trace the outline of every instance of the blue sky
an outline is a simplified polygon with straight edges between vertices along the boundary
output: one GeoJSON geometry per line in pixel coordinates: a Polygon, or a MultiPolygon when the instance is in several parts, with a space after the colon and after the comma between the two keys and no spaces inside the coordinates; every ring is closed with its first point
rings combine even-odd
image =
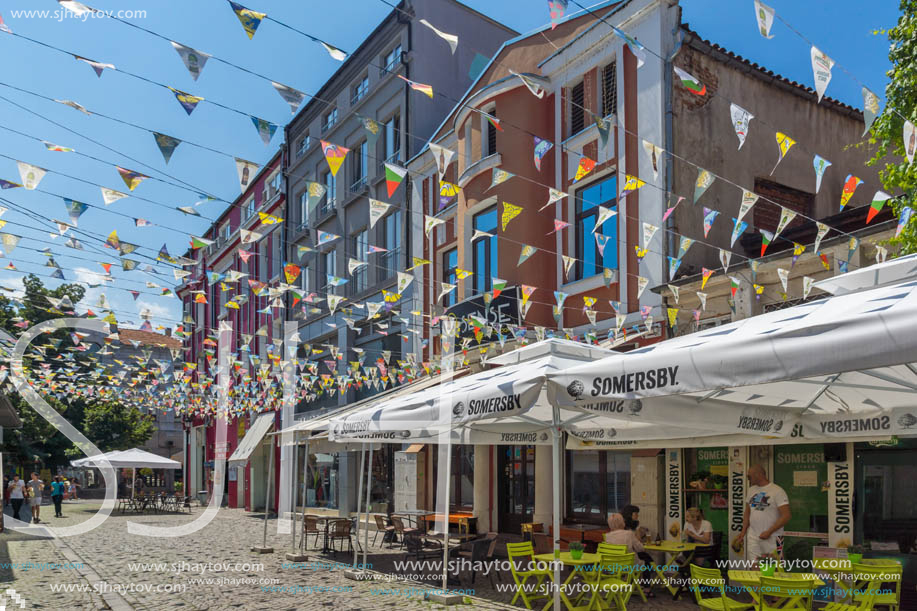
{"type": "MultiPolygon", "coordinates": [[[[122,240],[143,245],[142,256],[128,255],[146,264],[164,242],[173,255],[185,252],[189,234],[203,234],[209,220],[186,216],[173,208],[195,204],[203,190],[230,201],[239,193],[235,165],[229,157],[181,144],[166,166],[151,134],[0,86],[0,170],[0,178],[20,182],[15,159],[52,169],[38,187],[55,195],[20,189],[2,190],[0,197],[42,216],[66,221],[68,217],[61,195],[92,205],[79,220],[79,229],[100,238],[115,229],[122,240]],[[131,197],[104,207],[98,187],[53,173],[60,172],[121,191],[127,191],[113,164],[171,181],[192,184],[188,189],[147,180],[134,191],[137,196],[158,202],[160,206],[131,197]],[[8,128],[97,157],[102,163],[68,153],[47,151],[40,141],[10,132],[8,128]],[[136,227],[131,217],[142,217],[157,226],[136,227]],[[109,149],[64,129],[60,124],[95,140],[109,149]]],[[[204,102],[189,117],[168,90],[107,69],[98,79],[89,65],[17,37],[0,35],[0,82],[53,98],[74,100],[90,110],[264,164],[282,143],[282,127],[266,147],[248,118],[204,102]]],[[[110,19],[70,19],[14,17],[14,10],[58,10],[54,0],[6,0],[0,14],[14,32],[283,125],[291,118],[289,106],[266,81],[211,60],[196,83],[168,42],[110,19]]],[[[339,65],[319,45],[274,23],[264,22],[250,41],[225,0],[158,0],[155,4],[138,0],[92,0],[86,4],[101,10],[146,10],[146,17],[132,22],[170,39],[227,60],[308,93],[317,91],[339,65]]],[[[779,14],[837,62],[827,95],[861,108],[860,86],[840,66],[882,96],[886,83],[888,39],[871,31],[896,24],[897,2],[864,3],[847,0],[771,0],[779,14]]],[[[139,323],[142,308],[153,312],[155,324],[173,325],[181,315],[177,299],[158,296],[159,289],[145,287],[147,280],[170,288],[175,282],[167,266],[158,266],[163,275],[120,271],[117,254],[86,235],[77,236],[86,249],[80,252],[63,246],[68,236],[51,239],[51,228],[12,208],[2,218],[10,223],[2,231],[24,237],[10,258],[21,271],[49,275],[45,256],[31,249],[51,248],[67,279],[99,283],[100,262],[113,263],[115,282],[89,292],[86,302],[93,309],[103,291],[120,321],[139,323]],[[135,302],[127,288],[143,292],[135,302]]],[[[795,81],[812,84],[809,45],[781,23],[775,21],[770,41],[757,34],[752,0],[682,0],[683,20],[705,38],[795,81]]],[[[347,0],[347,10],[326,11],[326,4],[288,0],[249,0],[242,4],[352,51],[392,9],[380,0],[347,0]]],[[[465,3],[524,34],[548,22],[547,3],[539,0],[469,1],[465,3]]],[[[205,217],[216,218],[227,204],[209,201],[196,208],[205,217]]],[[[21,273],[0,270],[0,286],[21,287],[21,273]]],[[[42,278],[52,287],[58,281],[42,278]]],[[[447,31],[449,24],[433,24],[447,31]]]]}

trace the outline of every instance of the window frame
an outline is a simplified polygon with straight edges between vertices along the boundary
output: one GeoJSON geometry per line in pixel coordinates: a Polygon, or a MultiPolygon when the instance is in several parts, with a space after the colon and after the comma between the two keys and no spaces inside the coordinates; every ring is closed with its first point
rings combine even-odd
{"type": "Polygon", "coordinates": [[[367,184],[368,174],[368,142],[364,139],[357,145],[351,148],[351,161],[350,165],[351,175],[350,193],[354,193],[358,192],[367,184]]]}
{"type": "MultiPolygon", "coordinates": [[[[354,258],[364,262],[368,262],[369,246],[369,233],[368,228],[364,227],[352,235],[354,245],[353,254],[354,258]]],[[[359,294],[367,290],[368,286],[368,265],[355,270],[351,275],[350,281],[351,291],[353,295],[359,294]]]]}
{"type": "Polygon", "coordinates": [[[593,273],[587,275],[585,268],[586,263],[585,250],[587,242],[585,223],[588,219],[593,219],[592,228],[597,217],[599,205],[618,210],[617,174],[609,174],[599,178],[577,190],[574,194],[573,203],[574,233],[574,256],[576,260],[569,282],[573,282],[603,274],[603,268],[619,269],[620,265],[617,255],[619,232],[618,219],[617,215],[605,221],[599,233],[614,238],[607,243],[604,255],[600,256],[592,230],[588,232],[588,247],[594,249],[593,273]],[[583,211],[583,194],[590,189],[597,187],[609,181],[614,181],[614,199],[595,203],[589,210],[583,211]],[[606,228],[609,223],[614,223],[614,234],[606,233],[606,228]],[[606,258],[612,256],[613,251],[614,266],[605,265],[606,258]],[[612,201],[614,205],[605,205],[612,201]]]}
{"type": "Polygon", "coordinates": [[[255,199],[252,195],[249,200],[246,202],[245,215],[246,220],[251,219],[255,214],[256,208],[255,199]]]}
{"type": "Polygon", "coordinates": [[[397,64],[400,64],[403,51],[402,45],[399,40],[390,50],[383,55],[381,74],[384,75],[394,72],[397,68],[397,64]]]}
{"type": "MultiPolygon", "coordinates": [[[[497,130],[490,122],[485,114],[481,114],[482,126],[481,134],[482,158],[488,157],[497,153],[497,130]]],[[[495,118],[497,117],[495,105],[492,105],[481,111],[495,118]]]]}
{"type": "Polygon", "coordinates": [[[295,158],[298,159],[304,156],[311,144],[311,136],[307,134],[300,138],[298,142],[298,146],[296,151],[295,158]]]}
{"type": "Polygon", "coordinates": [[[497,240],[497,228],[499,221],[498,205],[494,204],[472,216],[472,228],[473,232],[479,229],[494,234],[490,237],[480,237],[471,243],[473,270],[473,294],[482,294],[492,290],[492,277],[499,273],[499,246],[497,240]],[[494,214],[494,227],[486,229],[478,226],[478,219],[492,213],[494,214]],[[489,247],[483,247],[484,268],[488,271],[485,275],[478,265],[479,254],[479,245],[489,242],[489,247]],[[497,274],[493,273],[495,265],[497,274]]]}
{"type": "Polygon", "coordinates": [[[603,118],[613,115],[617,115],[618,96],[617,83],[617,61],[614,59],[601,69],[601,81],[599,94],[600,98],[599,102],[602,109],[603,118]],[[609,81],[606,74],[611,70],[612,76],[609,86],[609,81]]]}
{"type": "Polygon", "coordinates": [[[329,110],[322,118],[322,126],[321,130],[323,134],[330,130],[337,122],[338,116],[338,110],[336,106],[329,110]]]}
{"type": "Polygon", "coordinates": [[[400,126],[401,120],[400,113],[395,113],[385,122],[384,126],[385,130],[384,134],[385,144],[384,142],[385,161],[392,162],[399,160],[401,153],[401,133],[400,126]],[[391,140],[395,140],[393,147],[391,140]]]}
{"type": "Polygon", "coordinates": [[[327,275],[336,276],[337,266],[336,260],[337,248],[332,248],[321,253],[321,265],[322,271],[325,281],[324,285],[328,295],[337,295],[337,287],[329,285],[327,281],[327,275]],[[331,270],[329,274],[329,266],[331,270]]]}
{"type": "Polygon", "coordinates": [[[384,247],[388,251],[382,254],[382,264],[379,270],[381,281],[388,280],[396,276],[396,272],[399,271],[398,264],[399,258],[404,240],[404,233],[402,223],[402,212],[399,208],[381,218],[382,224],[381,234],[384,247]],[[392,242],[398,242],[393,246],[392,242]]]}
{"type": "Polygon", "coordinates": [[[585,87],[584,80],[580,80],[579,82],[572,85],[567,88],[568,94],[568,106],[569,110],[568,114],[569,120],[570,136],[580,133],[586,128],[585,95],[585,87]],[[580,92],[578,104],[574,99],[574,93],[578,88],[580,92]],[[579,124],[578,129],[576,124],[578,121],[579,124]]]}
{"type": "Polygon", "coordinates": [[[364,75],[351,89],[351,105],[355,105],[368,95],[369,83],[369,79],[368,75],[364,75]]]}
{"type": "Polygon", "coordinates": [[[336,208],[337,203],[336,194],[336,178],[329,169],[322,174],[323,183],[326,188],[326,191],[323,199],[319,206],[320,214],[323,216],[329,213],[336,208]]]}
{"type": "MultiPolygon", "coordinates": [[[[442,282],[457,285],[458,253],[458,248],[454,247],[443,252],[442,259],[442,269],[443,271],[442,282]],[[454,262],[449,260],[454,256],[454,262]]],[[[453,306],[458,302],[457,288],[442,298],[442,305],[445,309],[453,306]]]]}
{"type": "Polygon", "coordinates": [[[625,501],[622,506],[631,503],[629,483],[632,470],[632,455],[627,452],[612,450],[567,450],[565,477],[568,484],[565,488],[566,514],[565,519],[579,523],[585,523],[606,524],[607,515],[621,509],[621,507],[611,508],[608,502],[609,457],[615,457],[613,464],[615,473],[625,473],[617,468],[618,457],[627,457],[629,469],[626,478],[626,484],[621,488],[626,492],[625,501]],[[573,475],[573,457],[578,454],[583,457],[588,452],[598,452],[598,474],[602,488],[600,496],[601,502],[596,508],[598,511],[590,513],[576,512],[574,508],[573,496],[575,483],[573,475]]]}

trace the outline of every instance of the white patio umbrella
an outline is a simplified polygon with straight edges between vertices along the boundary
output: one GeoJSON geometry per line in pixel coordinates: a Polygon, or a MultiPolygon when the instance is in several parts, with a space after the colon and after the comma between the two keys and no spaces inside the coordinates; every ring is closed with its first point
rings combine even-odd
{"type": "Polygon", "coordinates": [[[104,456],[113,468],[132,468],[132,498],[134,494],[134,487],[133,483],[136,479],[136,468],[180,469],[182,465],[177,461],[136,448],[128,450],[113,451],[99,455],[71,461],[71,465],[75,467],[102,467],[104,456]]]}

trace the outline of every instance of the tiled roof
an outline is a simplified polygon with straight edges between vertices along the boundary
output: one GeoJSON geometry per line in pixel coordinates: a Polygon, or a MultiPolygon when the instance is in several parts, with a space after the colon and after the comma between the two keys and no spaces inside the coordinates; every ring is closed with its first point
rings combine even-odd
{"type": "MultiPolygon", "coordinates": [[[[779,82],[790,88],[795,89],[797,94],[806,94],[802,97],[810,98],[813,102],[817,100],[817,94],[815,90],[805,85],[786,78],[774,72],[724,48],[717,44],[703,38],[686,24],[682,24],[682,30],[686,33],[685,43],[695,49],[712,56],[717,59],[716,55],[720,55],[751,68],[754,74],[760,78],[779,82]]],[[[825,95],[820,103],[836,110],[862,118],[862,110],[825,95]]]]}
{"type": "Polygon", "coordinates": [[[157,333],[132,329],[118,328],[118,334],[121,342],[138,341],[145,345],[163,346],[172,349],[178,349],[182,347],[182,342],[176,338],[157,333]]]}

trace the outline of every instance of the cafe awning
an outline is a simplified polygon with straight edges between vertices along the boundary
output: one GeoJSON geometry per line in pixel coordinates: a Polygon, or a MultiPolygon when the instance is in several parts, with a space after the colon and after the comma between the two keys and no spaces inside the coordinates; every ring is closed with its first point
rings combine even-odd
{"type": "Polygon", "coordinates": [[[246,464],[254,451],[261,442],[266,433],[270,430],[274,423],[275,416],[274,412],[260,414],[247,432],[229,459],[229,466],[242,466],[246,464]]]}
{"type": "Polygon", "coordinates": [[[917,411],[913,399],[917,381],[917,281],[912,281],[831,297],[764,314],[584,364],[548,373],[549,386],[559,406],[596,411],[596,406],[618,400],[628,406],[633,421],[651,425],[674,423],[697,427],[732,423],[738,432],[786,437],[790,428],[799,442],[817,438],[840,441],[863,436],[917,435],[917,411]]]}

